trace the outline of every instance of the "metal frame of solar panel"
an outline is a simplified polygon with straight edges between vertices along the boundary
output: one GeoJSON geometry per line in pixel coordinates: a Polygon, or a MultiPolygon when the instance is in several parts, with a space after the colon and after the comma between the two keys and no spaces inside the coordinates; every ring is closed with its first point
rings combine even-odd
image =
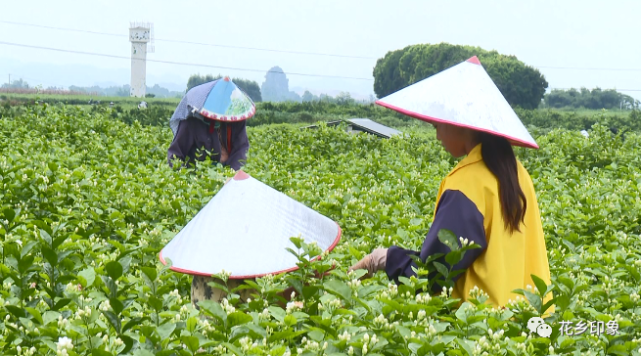
{"type": "MultiPolygon", "coordinates": [[[[340,124],[344,120],[334,120],[336,121],[331,121],[324,123],[328,126],[336,126],[340,124]]],[[[319,125],[315,124],[313,125],[306,126],[304,127],[299,128],[301,129],[315,129],[319,127],[319,125]]]]}
{"type": "MultiPolygon", "coordinates": [[[[336,126],[345,121],[349,125],[348,132],[352,133],[365,132],[369,134],[373,134],[379,137],[386,138],[390,138],[395,135],[400,135],[402,132],[386,126],[366,118],[356,118],[352,119],[330,121],[325,123],[328,126],[336,126]]],[[[318,128],[318,124],[310,125],[309,126],[301,127],[301,129],[314,129],[318,128]]]]}
{"type": "Polygon", "coordinates": [[[382,137],[386,138],[390,138],[395,135],[402,134],[402,132],[378,123],[369,119],[363,118],[347,119],[347,121],[352,125],[352,129],[357,128],[356,132],[357,131],[361,131],[376,135],[382,137]]]}

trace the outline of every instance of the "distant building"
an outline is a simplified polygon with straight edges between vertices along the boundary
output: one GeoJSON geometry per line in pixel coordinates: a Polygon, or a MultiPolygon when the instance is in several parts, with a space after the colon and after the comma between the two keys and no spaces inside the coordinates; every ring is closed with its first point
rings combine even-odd
{"type": "Polygon", "coordinates": [[[292,101],[297,102],[301,102],[302,98],[296,93],[289,90],[289,81],[281,67],[275,66],[268,71],[265,77],[265,81],[261,86],[260,90],[263,101],[276,102],[292,101]]]}
{"type": "Polygon", "coordinates": [[[131,23],[129,31],[129,40],[131,43],[131,73],[130,96],[133,97],[145,97],[146,93],[146,65],[147,53],[154,53],[154,47],[152,44],[148,49],[148,43],[153,42],[153,25],[146,23],[131,23]]]}

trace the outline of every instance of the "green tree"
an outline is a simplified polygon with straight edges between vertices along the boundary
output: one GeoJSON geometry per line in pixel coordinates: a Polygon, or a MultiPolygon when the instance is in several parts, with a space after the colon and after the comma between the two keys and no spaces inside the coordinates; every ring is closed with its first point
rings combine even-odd
{"type": "MultiPolygon", "coordinates": [[[[315,98],[315,96],[310,92],[306,90],[302,96],[302,101],[305,102],[309,102],[314,100],[315,98]]],[[[316,99],[318,99],[317,97],[316,99]]]]}
{"type": "Polygon", "coordinates": [[[375,80],[374,85],[374,91],[379,99],[408,85],[406,81],[401,77],[399,63],[401,58],[406,50],[411,47],[406,47],[403,49],[389,52],[382,58],[378,59],[373,72],[375,80]]]}
{"type": "Polygon", "coordinates": [[[485,69],[506,99],[511,105],[529,109],[537,108],[542,100],[548,85],[544,77],[538,70],[526,65],[514,56],[503,55],[495,51],[488,51],[478,47],[454,45],[442,43],[433,45],[423,44],[409,46],[399,50],[389,52],[382,58],[378,60],[373,72],[375,80],[374,91],[379,98],[383,97],[453,66],[473,56],[477,56],[485,69]]]}
{"type": "Polygon", "coordinates": [[[331,96],[330,96],[326,94],[320,94],[319,101],[327,103],[336,103],[336,99],[331,96]]]}
{"type": "Polygon", "coordinates": [[[639,104],[637,100],[627,95],[620,93],[615,90],[603,90],[598,87],[592,90],[582,88],[579,90],[573,88],[568,90],[552,90],[549,94],[545,95],[545,102],[548,107],[557,108],[569,108],[604,109],[618,109],[616,108],[632,109],[637,108],[639,104]]]}
{"type": "Polygon", "coordinates": [[[255,102],[262,102],[262,96],[261,92],[260,87],[257,82],[238,78],[235,78],[231,80],[242,90],[255,102]]]}
{"type": "Polygon", "coordinates": [[[340,92],[336,97],[335,99],[338,104],[353,104],[356,102],[355,99],[352,98],[349,92],[340,92]]]}
{"type": "Polygon", "coordinates": [[[177,92],[173,92],[166,88],[162,87],[157,84],[156,83],[153,87],[147,86],[146,91],[147,94],[151,94],[158,98],[164,98],[173,97],[176,95],[181,94],[185,94],[183,93],[177,92]]]}
{"type": "Polygon", "coordinates": [[[208,82],[213,81],[221,77],[219,76],[215,78],[212,74],[204,75],[196,74],[189,77],[186,90],[188,91],[194,87],[208,82]]]}
{"type": "Polygon", "coordinates": [[[1,88],[21,89],[29,89],[29,84],[21,78],[22,79],[16,80],[15,80],[9,84],[10,83],[4,83],[1,88]]]}

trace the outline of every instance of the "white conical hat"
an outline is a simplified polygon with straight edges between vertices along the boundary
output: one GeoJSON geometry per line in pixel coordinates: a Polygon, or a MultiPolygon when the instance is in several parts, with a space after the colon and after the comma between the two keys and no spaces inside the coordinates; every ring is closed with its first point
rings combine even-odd
{"type": "Polygon", "coordinates": [[[209,276],[225,271],[231,273],[230,279],[247,279],[296,270],[298,259],[285,248],[297,249],[289,238],[301,236],[307,244],[315,242],[324,252],[333,249],[340,239],[341,229],[337,223],[299,202],[255,179],[244,172],[240,170],[179,233],[164,247],[158,256],[164,265],[168,257],[172,263],[172,270],[187,274],[209,276]]]}
{"type": "Polygon", "coordinates": [[[376,101],[380,105],[418,119],[430,122],[450,124],[485,132],[506,138],[514,145],[532,148],[538,148],[537,144],[475,56],[466,61],[445,70],[376,101]]]}

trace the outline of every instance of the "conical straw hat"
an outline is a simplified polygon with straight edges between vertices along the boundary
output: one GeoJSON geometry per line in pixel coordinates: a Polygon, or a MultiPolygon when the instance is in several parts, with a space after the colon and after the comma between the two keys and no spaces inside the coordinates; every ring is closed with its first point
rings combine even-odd
{"type": "Polygon", "coordinates": [[[434,123],[443,123],[472,129],[504,137],[514,145],[532,148],[538,148],[537,144],[476,57],[472,57],[466,61],[445,70],[376,101],[377,104],[421,120],[434,123]]]}
{"type": "Polygon", "coordinates": [[[172,261],[172,270],[187,274],[209,276],[225,271],[231,274],[230,279],[247,279],[296,270],[298,259],[285,248],[297,249],[289,238],[300,236],[307,243],[315,243],[324,251],[332,250],[340,240],[341,230],[337,223],[312,209],[250,176],[240,170],[177,235],[164,247],[159,256],[162,263],[166,264],[167,257],[172,261]]]}
{"type": "Polygon", "coordinates": [[[216,121],[229,122],[237,122],[246,120],[254,116],[256,111],[255,105],[249,96],[244,92],[228,77],[208,82],[191,88],[184,96],[174,112],[170,120],[170,127],[175,136],[180,122],[192,116],[198,116],[216,121]]]}

